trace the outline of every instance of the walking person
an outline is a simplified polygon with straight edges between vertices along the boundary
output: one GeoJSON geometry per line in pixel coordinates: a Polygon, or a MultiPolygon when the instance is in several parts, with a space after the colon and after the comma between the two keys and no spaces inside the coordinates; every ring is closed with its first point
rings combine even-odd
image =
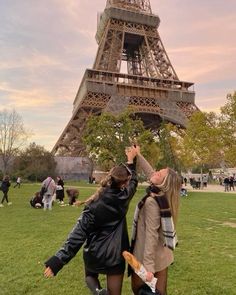
{"type": "Polygon", "coordinates": [[[4,207],[3,202],[4,204],[5,199],[8,205],[12,205],[12,202],[9,202],[8,197],[8,193],[10,185],[11,185],[9,176],[8,175],[4,175],[6,176],[4,177],[1,185],[1,189],[3,193],[3,197],[1,203],[0,202],[0,207],[4,207]]]}
{"type": "Polygon", "coordinates": [[[21,185],[21,178],[19,177],[17,177],[16,184],[15,183],[14,188],[18,187],[19,189],[21,185]]]}
{"type": "Polygon", "coordinates": [[[98,294],[121,295],[123,279],[125,268],[125,261],[122,255],[122,252],[129,249],[129,243],[126,216],[130,202],[134,195],[138,184],[135,168],[134,159],[136,155],[136,148],[132,147],[126,150],[127,160],[127,164],[122,164],[111,169],[107,176],[101,182],[101,186],[85,203],[85,207],[78,221],[64,245],[58,252],[45,263],[46,269],[44,273],[45,277],[51,277],[57,274],[58,271],[73,258],[85,243],[83,253],[85,268],[86,283],[92,294],[98,294]],[[101,288],[98,278],[98,274],[105,274],[107,281],[107,291],[101,288]]]}
{"type": "Polygon", "coordinates": [[[44,210],[45,212],[48,208],[48,210],[52,210],[52,208],[53,196],[56,190],[56,186],[55,181],[50,177],[48,177],[43,181],[41,191],[41,195],[43,196],[44,210]]]}
{"type": "MultiPolygon", "coordinates": [[[[181,183],[181,177],[173,170],[168,167],[156,172],[139,152],[137,156],[137,161],[147,177],[148,177],[151,183],[147,190],[146,194],[138,204],[135,212],[132,235],[131,250],[136,258],[144,265],[149,274],[149,280],[154,276],[158,279],[156,285],[156,295],[167,295],[167,281],[168,267],[174,262],[173,250],[177,243],[177,238],[175,228],[177,220],[181,183]]],[[[135,295],[153,294],[150,288],[134,273],[132,273],[132,289],[135,295]]]]}

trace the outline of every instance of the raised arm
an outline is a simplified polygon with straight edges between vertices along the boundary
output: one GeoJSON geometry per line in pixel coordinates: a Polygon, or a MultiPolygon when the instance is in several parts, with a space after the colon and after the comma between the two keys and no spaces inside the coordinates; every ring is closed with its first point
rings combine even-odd
{"type": "Polygon", "coordinates": [[[144,173],[147,178],[150,179],[151,176],[155,170],[152,167],[149,163],[140,152],[140,151],[138,148],[137,155],[137,164],[144,173]]]}
{"type": "Polygon", "coordinates": [[[136,161],[137,151],[135,147],[133,146],[126,148],[125,152],[127,157],[127,165],[131,172],[131,178],[129,182],[129,184],[127,188],[129,197],[133,197],[135,193],[137,188],[138,182],[136,171],[136,161]]]}

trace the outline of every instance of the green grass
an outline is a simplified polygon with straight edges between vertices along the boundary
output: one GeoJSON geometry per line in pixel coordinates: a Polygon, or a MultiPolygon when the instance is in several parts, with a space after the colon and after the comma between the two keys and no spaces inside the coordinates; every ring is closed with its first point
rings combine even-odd
{"type": "MultiPolygon", "coordinates": [[[[7,295],[37,294],[58,295],[66,294],[75,295],[90,295],[84,283],[84,275],[82,255],[82,250],[77,255],[55,278],[47,279],[43,278],[44,261],[55,253],[60,247],[75,223],[82,209],[73,207],[61,207],[56,203],[51,212],[30,208],[29,200],[33,193],[39,189],[39,185],[24,184],[21,189],[11,188],[9,194],[9,200],[13,202],[13,206],[6,206],[0,210],[0,295],[7,295]]],[[[169,269],[168,287],[169,295],[199,295],[229,295],[236,294],[235,285],[236,243],[236,228],[232,226],[236,224],[236,195],[221,193],[207,193],[191,192],[188,198],[182,198],[178,227],[179,245],[175,251],[175,262],[169,269]]],[[[144,193],[144,189],[139,189],[130,207],[128,215],[129,230],[130,229],[135,205],[138,200],[144,193]]],[[[97,188],[93,185],[87,185],[80,183],[80,199],[85,199],[97,188]]],[[[132,294],[130,290],[130,279],[125,277],[122,294],[132,294]]],[[[101,278],[104,285],[104,277],[101,278]]]]}

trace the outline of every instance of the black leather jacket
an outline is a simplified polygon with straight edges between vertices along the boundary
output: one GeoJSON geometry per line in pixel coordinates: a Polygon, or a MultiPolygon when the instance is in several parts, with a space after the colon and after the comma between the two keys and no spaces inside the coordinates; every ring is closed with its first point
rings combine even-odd
{"type": "Polygon", "coordinates": [[[9,190],[9,188],[11,184],[9,180],[3,180],[1,186],[1,190],[5,193],[7,193],[9,190]]]}
{"type": "Polygon", "coordinates": [[[101,197],[84,208],[83,212],[62,248],[51,258],[44,264],[50,267],[55,275],[62,267],[72,259],[84,244],[84,260],[86,268],[91,271],[99,273],[106,273],[107,269],[114,267],[124,262],[122,255],[122,251],[129,249],[129,243],[126,219],[126,214],[128,210],[129,204],[136,191],[137,185],[138,183],[134,164],[130,164],[128,165],[132,172],[132,176],[130,181],[128,187],[122,190],[117,188],[107,187],[101,197]]]}

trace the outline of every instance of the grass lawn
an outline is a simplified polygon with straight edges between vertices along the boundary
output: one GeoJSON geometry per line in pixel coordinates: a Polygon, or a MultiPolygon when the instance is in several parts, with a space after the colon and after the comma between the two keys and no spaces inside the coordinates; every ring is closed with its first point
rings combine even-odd
{"type": "MultiPolygon", "coordinates": [[[[33,193],[39,189],[39,185],[25,184],[19,189],[10,187],[9,199],[14,204],[0,209],[0,295],[20,295],[24,294],[41,295],[85,295],[90,294],[85,286],[82,255],[82,250],[77,255],[55,278],[47,279],[43,278],[44,261],[55,253],[63,243],[76,221],[82,209],[68,206],[64,207],[54,204],[52,212],[30,208],[29,200],[33,193]]],[[[231,295],[236,294],[236,281],[235,277],[236,265],[236,194],[191,192],[188,198],[181,198],[181,207],[178,228],[179,246],[175,251],[175,263],[169,268],[168,295],[231,295]]],[[[132,220],[135,204],[144,193],[144,189],[140,188],[131,204],[128,216],[129,227],[131,228],[132,220]]],[[[85,199],[96,189],[93,185],[80,186],[80,199],[85,199]]],[[[129,278],[125,277],[122,294],[131,294],[129,278]]],[[[104,277],[100,277],[104,285],[104,277]]]]}

